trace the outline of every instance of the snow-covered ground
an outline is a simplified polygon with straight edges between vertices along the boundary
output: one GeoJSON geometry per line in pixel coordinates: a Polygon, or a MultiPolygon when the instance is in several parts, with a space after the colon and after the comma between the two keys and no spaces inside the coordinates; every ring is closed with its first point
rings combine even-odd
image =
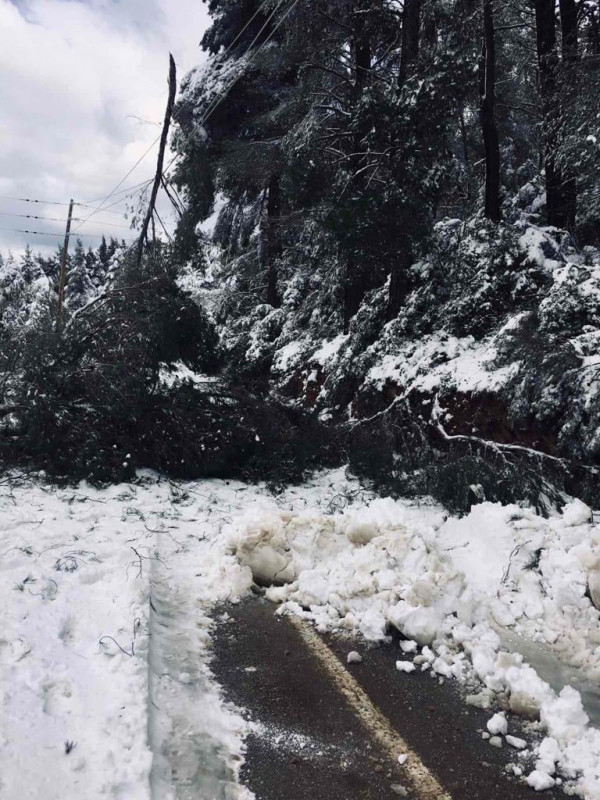
{"type": "MultiPolygon", "coordinates": [[[[85,486],[61,491],[27,479],[0,485],[0,599],[4,612],[0,641],[0,796],[9,800],[117,797],[132,800],[204,797],[213,800],[249,797],[237,781],[249,722],[241,711],[225,704],[210,672],[211,609],[217,602],[237,601],[249,593],[255,577],[281,612],[303,616],[321,628],[359,634],[358,650],[386,637],[392,625],[402,633],[396,680],[408,681],[415,670],[429,670],[436,680],[456,679],[463,684],[467,701],[491,710],[486,736],[492,745],[510,747],[516,773],[538,790],[558,784],[590,800],[600,800],[600,731],[590,725],[577,690],[561,684],[566,674],[580,687],[596,684],[600,675],[600,615],[591,601],[600,595],[600,530],[589,508],[576,501],[548,521],[523,508],[484,503],[460,520],[432,504],[375,498],[337,469],[273,498],[263,487],[219,480],[176,485],[146,473],[134,484],[98,490],[85,486]],[[514,713],[531,718],[529,742],[512,737],[514,713]],[[546,669],[544,681],[519,652],[546,669]]],[[[595,712],[593,691],[585,700],[595,712]]]]}
{"type": "MultiPolygon", "coordinates": [[[[81,484],[76,490],[56,490],[26,480],[0,487],[0,602],[3,612],[0,634],[0,797],[7,800],[96,800],[103,797],[136,800],[178,798],[191,797],[244,797],[243,791],[227,795],[227,786],[236,785],[246,722],[222,702],[203,659],[210,623],[203,613],[203,600],[227,599],[243,571],[232,559],[218,558],[224,583],[207,587],[198,577],[207,549],[219,535],[220,523],[212,523],[210,503],[147,475],[137,485],[121,485],[100,491],[81,484]],[[198,759],[191,750],[196,746],[205,755],[202,775],[196,775],[198,759]],[[212,543],[200,541],[206,529],[213,537],[212,543]]],[[[225,502],[233,503],[234,491],[223,485],[225,502]]],[[[247,580],[240,585],[240,593],[248,588],[247,580]]]]}

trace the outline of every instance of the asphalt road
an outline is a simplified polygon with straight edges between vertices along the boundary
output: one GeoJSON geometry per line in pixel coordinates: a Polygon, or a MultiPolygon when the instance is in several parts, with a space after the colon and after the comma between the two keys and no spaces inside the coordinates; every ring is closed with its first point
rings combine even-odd
{"type": "MultiPolygon", "coordinates": [[[[394,665],[400,654],[397,643],[373,648],[344,638],[318,636],[307,623],[276,616],[273,604],[255,598],[242,604],[219,608],[213,637],[214,657],[210,667],[228,699],[247,710],[257,728],[249,737],[242,779],[259,800],[375,800],[405,796],[417,800],[532,800],[537,793],[505,772],[506,764],[516,761],[515,751],[505,745],[502,749],[491,747],[480,735],[492,713],[466,706],[453,681],[440,682],[426,673],[399,674],[394,665]],[[345,658],[350,650],[360,650],[362,663],[348,665],[345,658]],[[406,755],[405,764],[400,764],[397,757],[406,755]]],[[[558,791],[542,793],[545,798],[564,796],[558,791]]]]}

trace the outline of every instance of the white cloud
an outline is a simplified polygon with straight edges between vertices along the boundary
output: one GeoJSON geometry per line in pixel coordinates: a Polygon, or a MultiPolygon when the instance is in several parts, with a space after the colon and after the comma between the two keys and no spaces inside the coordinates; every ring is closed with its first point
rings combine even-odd
{"type": "MultiPolygon", "coordinates": [[[[168,52],[172,52],[178,65],[179,78],[205,57],[198,45],[208,21],[207,11],[201,0],[28,0],[24,2],[0,1],[0,29],[3,33],[0,59],[0,195],[67,201],[71,196],[80,201],[106,196],[159,134],[167,93],[168,52]]],[[[55,245],[60,239],[24,235],[0,230],[0,251],[21,250],[28,239],[35,249],[55,245]]],[[[0,212],[43,214],[47,217],[63,217],[66,209],[0,200],[0,212]]],[[[65,228],[60,222],[43,222],[0,215],[0,228],[24,228],[59,232],[65,228]]],[[[154,174],[156,147],[126,182],[127,186],[138,182],[154,174]]],[[[102,226],[87,224],[81,231],[102,232],[102,226]]],[[[100,219],[124,224],[116,216],[104,215],[100,219]]],[[[128,231],[106,228],[106,233],[129,235],[128,231]]]]}

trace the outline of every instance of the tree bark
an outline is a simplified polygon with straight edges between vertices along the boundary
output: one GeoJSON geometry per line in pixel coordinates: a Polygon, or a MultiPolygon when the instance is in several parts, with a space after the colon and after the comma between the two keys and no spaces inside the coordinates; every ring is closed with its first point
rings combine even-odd
{"type": "MultiPolygon", "coordinates": [[[[370,34],[366,22],[366,13],[369,8],[368,0],[358,0],[355,5],[352,21],[353,33],[353,104],[354,112],[363,123],[356,125],[355,132],[352,138],[353,156],[350,163],[360,163],[365,147],[363,139],[368,132],[370,123],[367,118],[359,109],[370,74],[372,56],[370,34]]],[[[351,319],[356,314],[369,287],[370,272],[367,266],[351,252],[346,255],[346,270],[344,290],[344,330],[347,331],[351,319]]]]}
{"type": "Polygon", "coordinates": [[[403,86],[406,81],[411,75],[417,62],[419,53],[420,31],[421,0],[404,0],[404,7],[402,15],[401,48],[401,56],[399,72],[399,85],[403,86]]]}
{"type": "Polygon", "coordinates": [[[371,64],[371,49],[369,37],[366,33],[362,32],[356,42],[355,47],[355,98],[358,102],[363,95],[371,64]]]}
{"type": "Polygon", "coordinates": [[[485,216],[496,223],[501,220],[500,189],[500,161],[499,140],[495,115],[495,74],[496,62],[493,0],[483,0],[483,48],[481,62],[482,73],[481,78],[481,103],[480,112],[485,153],[485,216]]]}
{"type": "Polygon", "coordinates": [[[273,175],[269,183],[267,202],[266,248],[265,246],[267,264],[267,289],[266,302],[274,307],[278,307],[280,303],[277,284],[278,279],[277,262],[282,252],[280,231],[281,199],[280,179],[279,175],[273,175]]]}
{"type": "MultiPolygon", "coordinates": [[[[562,93],[563,101],[561,110],[562,114],[568,114],[569,98],[576,95],[577,89],[578,33],[578,15],[575,0],[559,0],[562,46],[562,93]]],[[[563,208],[563,227],[570,231],[574,230],[576,221],[577,203],[577,192],[576,177],[568,167],[564,167],[562,176],[563,208]]]]}
{"type": "Polygon", "coordinates": [[[575,0],[559,0],[559,5],[561,22],[562,50],[563,63],[566,65],[572,65],[578,60],[578,35],[577,8],[575,0]]]}
{"type": "Polygon", "coordinates": [[[405,247],[398,252],[396,261],[390,275],[390,284],[386,314],[386,322],[396,318],[406,299],[410,286],[408,272],[412,262],[412,250],[408,241],[405,247]]]}
{"type": "Polygon", "coordinates": [[[463,158],[467,169],[470,165],[470,159],[468,141],[467,130],[465,120],[465,110],[464,105],[461,101],[458,111],[459,115],[459,121],[461,136],[461,140],[463,152],[463,158]]]}
{"type": "Polygon", "coordinates": [[[542,134],[544,161],[546,177],[547,219],[549,226],[565,227],[563,183],[559,168],[556,163],[558,111],[557,77],[558,63],[555,20],[555,0],[534,0],[536,24],[536,36],[540,89],[542,104],[542,134]]]}
{"type": "Polygon", "coordinates": [[[438,35],[437,24],[435,16],[432,10],[428,8],[428,13],[425,14],[422,27],[422,37],[423,46],[428,50],[433,51],[437,45],[438,35]]]}
{"type": "MultiPolygon", "coordinates": [[[[402,17],[401,44],[401,57],[398,80],[400,90],[415,73],[419,54],[421,27],[421,10],[422,0],[404,0],[404,5],[402,17]]],[[[403,305],[409,290],[409,280],[408,271],[413,259],[412,243],[407,235],[400,251],[396,254],[396,259],[391,269],[389,291],[386,312],[386,320],[390,321],[396,317],[403,305]]],[[[432,32],[435,36],[435,24],[432,32]]]]}

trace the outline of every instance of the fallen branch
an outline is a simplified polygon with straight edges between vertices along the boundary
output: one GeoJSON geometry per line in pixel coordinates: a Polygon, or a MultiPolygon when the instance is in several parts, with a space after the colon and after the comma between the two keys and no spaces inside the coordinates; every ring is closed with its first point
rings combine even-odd
{"type": "Polygon", "coordinates": [[[521,453],[530,457],[534,457],[540,460],[549,460],[566,468],[577,466],[578,469],[582,469],[595,475],[599,472],[598,468],[585,465],[575,465],[567,459],[552,455],[523,445],[507,444],[503,444],[488,440],[475,436],[471,436],[463,434],[448,434],[441,423],[440,416],[440,409],[438,397],[436,394],[431,417],[436,429],[446,441],[464,441],[491,448],[500,454],[511,453],[521,453]]]}
{"type": "Polygon", "coordinates": [[[104,635],[99,640],[99,647],[106,649],[107,645],[105,644],[105,640],[109,640],[113,642],[117,646],[121,652],[130,657],[132,657],[135,655],[134,650],[134,645],[132,641],[131,652],[126,651],[116,640],[115,638],[109,635],[104,635]]]}

